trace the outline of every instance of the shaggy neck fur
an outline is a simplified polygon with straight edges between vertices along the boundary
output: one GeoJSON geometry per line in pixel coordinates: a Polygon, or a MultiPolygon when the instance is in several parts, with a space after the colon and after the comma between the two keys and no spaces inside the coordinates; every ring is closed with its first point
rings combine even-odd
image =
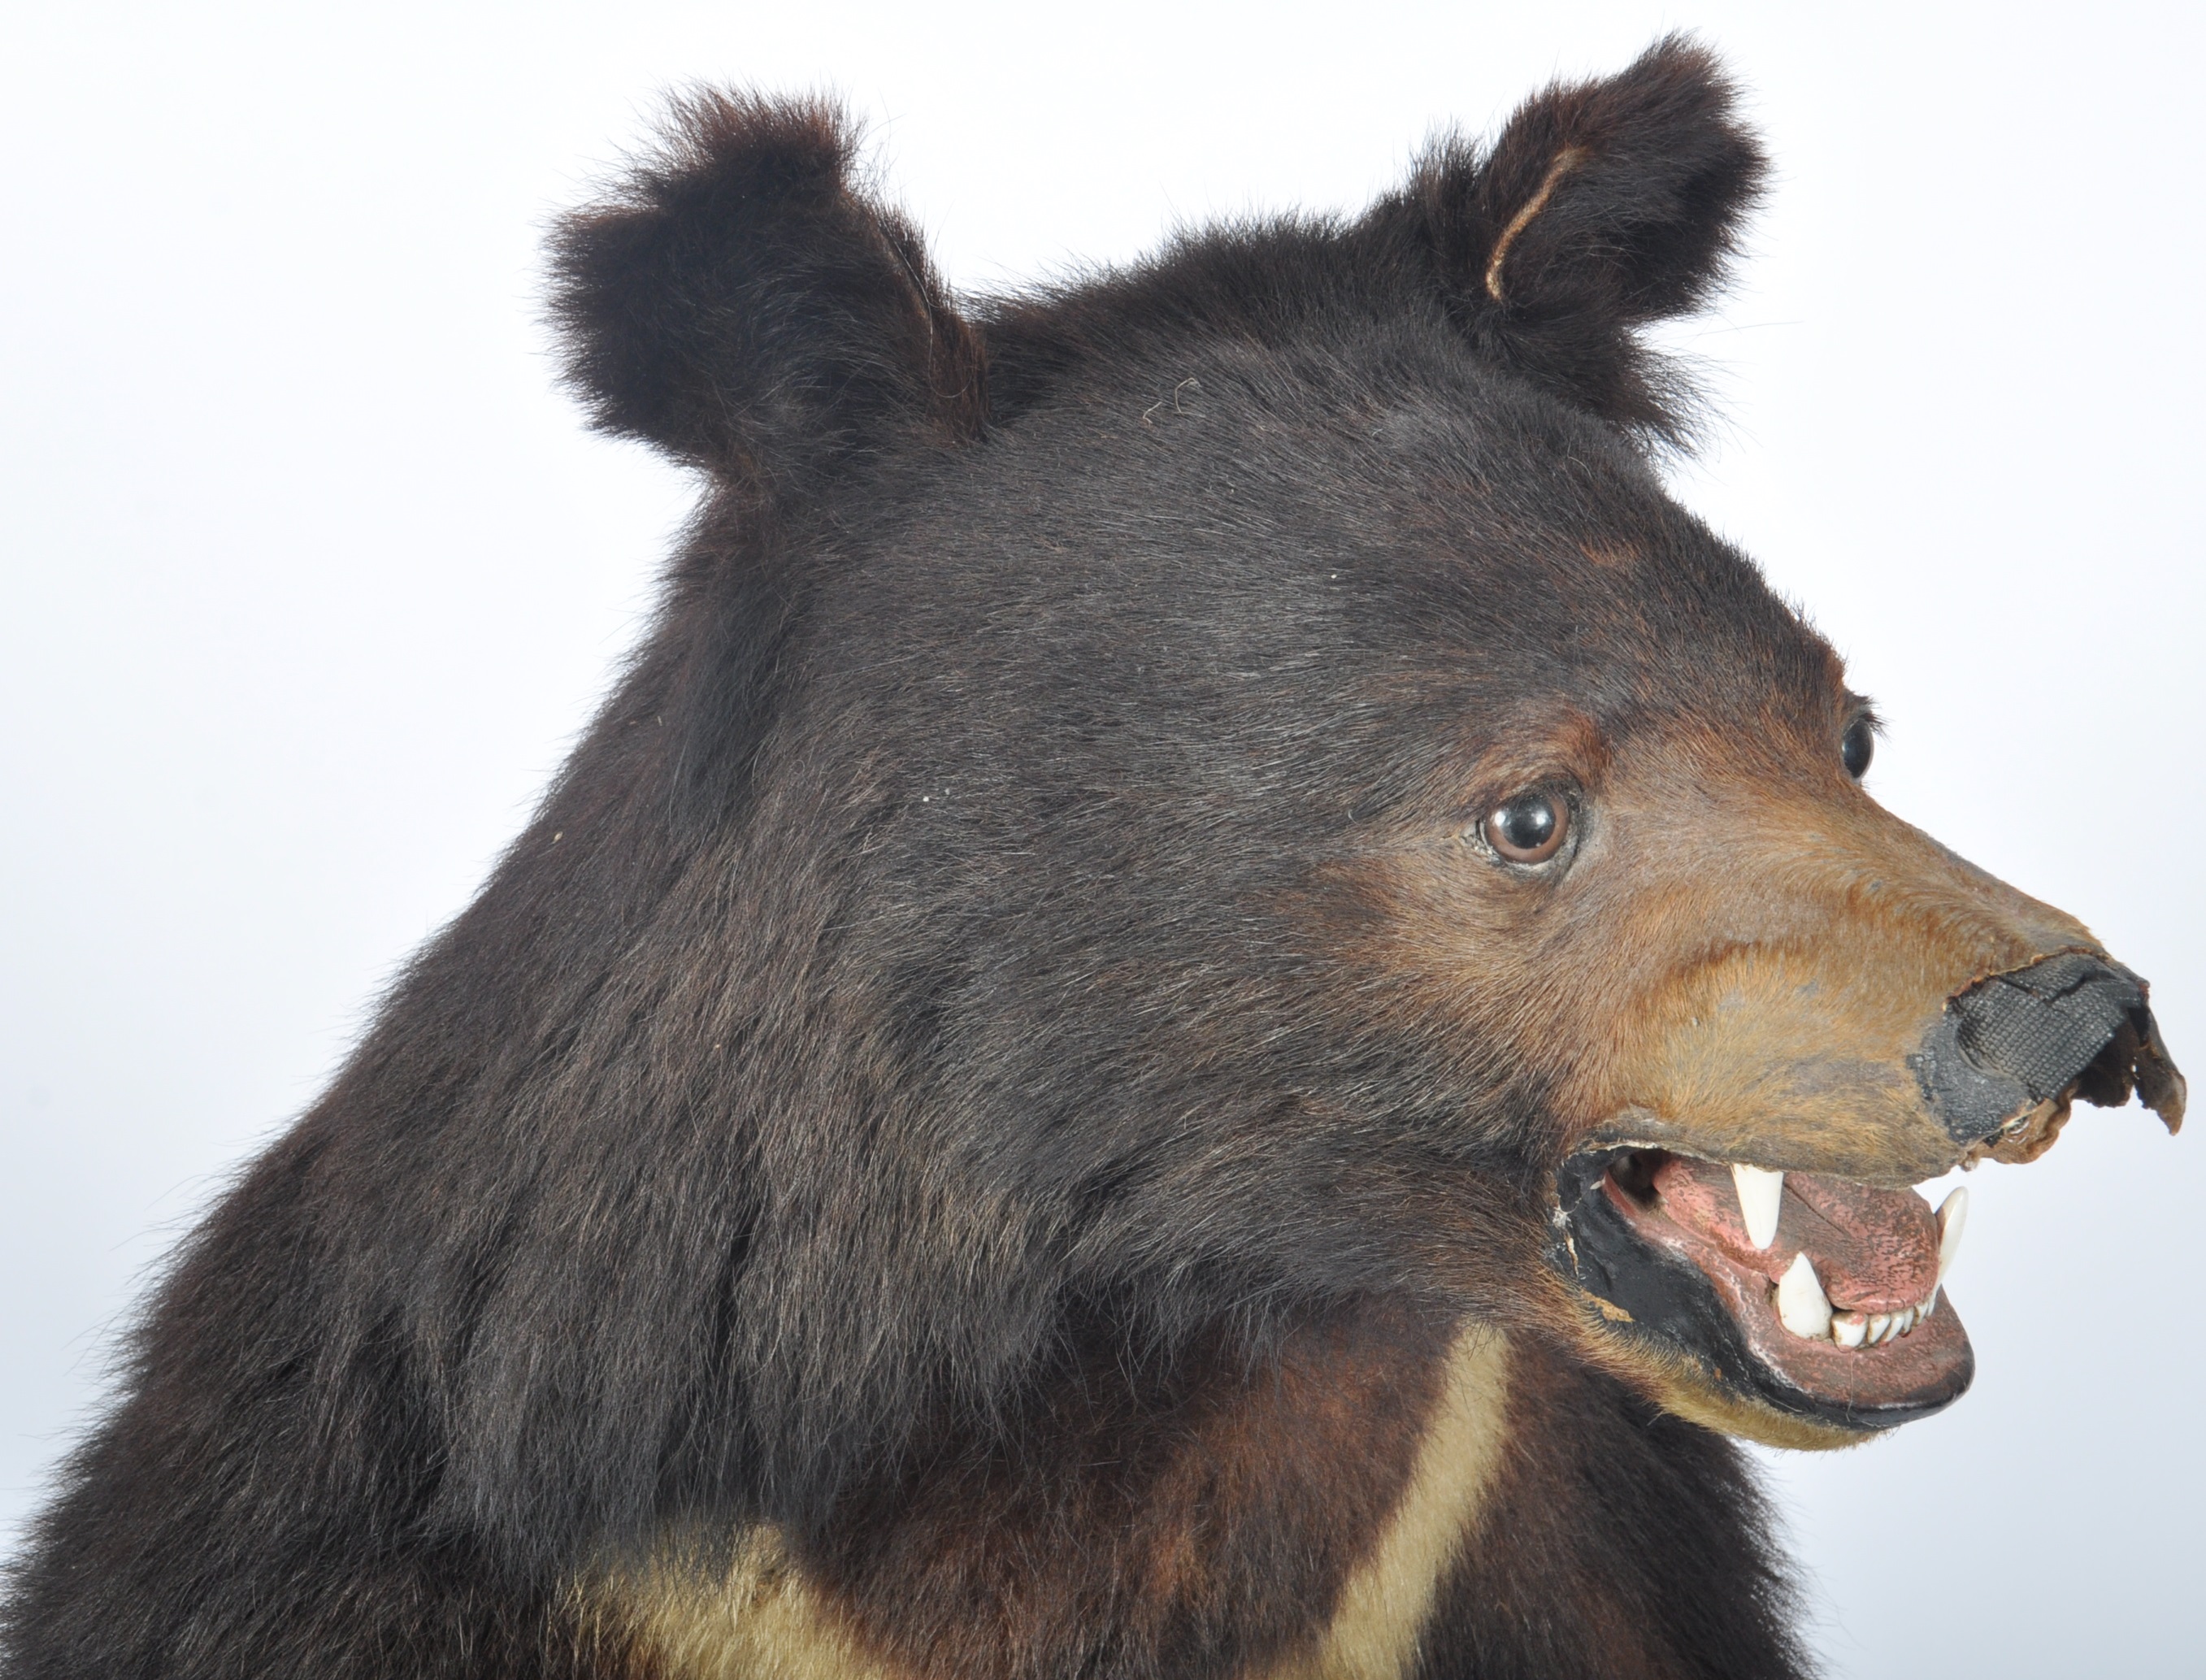
{"type": "Polygon", "coordinates": [[[1080,1488],[1030,1489],[1061,1521],[1042,1523],[975,1463],[963,1510],[945,1517],[945,1488],[925,1476],[867,1514],[867,1544],[808,1551],[768,1527],[745,1530],[733,1547],[669,1541],[640,1565],[612,1567],[577,1584],[575,1603],[588,1624],[621,1629],[651,1672],[671,1679],[915,1680],[918,1676],[1232,1675],[1249,1680],[1401,1680],[1449,1675],[1791,1675],[1797,1659],[1779,1621],[1786,1598],[1763,1552],[1760,1513],[1729,1449],[1487,1327],[1471,1327],[1384,1387],[1422,1389],[1413,1427],[1375,1396],[1364,1358],[1402,1352],[1399,1335],[1327,1337],[1321,1367],[1342,1386],[1330,1394],[1287,1369],[1208,1416],[1172,1418],[1178,1445],[1164,1464],[1081,1452],[1057,1457],[1080,1488]],[[1305,1526],[1282,1536],[1281,1516],[1298,1507],[1305,1526]]]}

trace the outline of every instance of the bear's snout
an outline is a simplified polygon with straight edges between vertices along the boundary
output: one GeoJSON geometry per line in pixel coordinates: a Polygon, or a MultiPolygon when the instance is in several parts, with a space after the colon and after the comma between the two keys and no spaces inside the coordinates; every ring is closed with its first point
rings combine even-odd
{"type": "Polygon", "coordinates": [[[2049,1143],[2072,1095],[2109,1105],[2126,1101],[2131,1089],[2173,1129],[2179,1125],[2185,1106],[2185,1083],[2168,1057],[2149,1006],[2146,985],[2131,971],[2088,953],[2072,950],[1974,982],[1951,998],[1914,1060],[1927,1103],[1958,1142],[1971,1147],[2005,1132],[1996,1153],[2012,1142],[2025,1159],[2049,1143]]]}

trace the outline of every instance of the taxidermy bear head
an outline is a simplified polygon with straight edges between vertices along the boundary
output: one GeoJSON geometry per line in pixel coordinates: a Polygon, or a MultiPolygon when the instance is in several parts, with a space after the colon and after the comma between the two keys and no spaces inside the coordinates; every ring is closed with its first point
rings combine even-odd
{"type": "Polygon", "coordinates": [[[953,299],[909,226],[856,182],[850,130],[820,104],[694,97],[662,151],[557,234],[555,302],[573,383],[599,422],[692,466],[703,494],[646,645],[483,896],[411,966],[337,1083],[195,1235],[140,1333],[129,1388],[46,1517],[5,1623],[11,1675],[1045,1676],[1775,1675],[1798,1671],[1754,1493],[1726,1433],[1803,1446],[1848,1443],[1949,1405],[1971,1379],[1970,1343],[1941,1284],[1961,1230],[1908,1187],[1983,1158],[2033,1159],[2082,1101],[2145,1100],[2174,1128],[2185,1099],[2138,980],[2077,920],[1992,879],[1883,809],[1862,789],[1876,722],[1831,648],[1663,488],[1654,458],[1684,430],[1684,392],[1638,334],[1710,295],[1764,167],[1708,55],[1672,39],[1613,79],[1535,96],[1488,148],[1446,142],[1367,212],[1202,231],[1133,269],[990,301],[953,299]]]}
{"type": "MultiPolygon", "coordinates": [[[[841,1241],[916,1203],[960,1287],[921,1308],[1018,1326],[1091,1293],[1148,1314],[1405,1289],[1565,1336],[1684,1416],[1783,1444],[1837,1443],[1939,1409],[1969,1383],[1970,1344],[1939,1284],[1960,1231],[1905,1188],[1978,1159],[2029,1159],[2050,1145],[2072,1103],[2144,1099],[2175,1124],[2183,1099],[2137,980],[2074,920],[2005,887],[1882,810],[1860,789],[1876,725],[1833,652],[1660,490],[1646,446],[1683,432],[1683,393],[1634,332],[1706,299],[1764,169],[1705,57],[1669,42],[1613,81],[1555,91],[1523,108],[1490,152],[1442,145],[1404,190],[1355,221],[1211,232],[1124,276],[957,313],[906,224],[850,188],[850,137],[826,110],[704,98],[685,109],[670,153],[562,234],[560,303],[576,383],[606,428],[645,438],[704,470],[725,539],[697,581],[756,649],[698,672],[720,704],[685,706],[684,788],[748,840],[748,865],[804,878],[818,1021],[867,1142],[839,1139],[841,1241]],[[826,1000],[856,992],[867,1005],[838,1029],[826,1000]]],[[[816,1174],[836,1126],[814,1118],[760,1182],[816,1174]]],[[[763,979],[755,935],[718,933],[763,979]]]]}

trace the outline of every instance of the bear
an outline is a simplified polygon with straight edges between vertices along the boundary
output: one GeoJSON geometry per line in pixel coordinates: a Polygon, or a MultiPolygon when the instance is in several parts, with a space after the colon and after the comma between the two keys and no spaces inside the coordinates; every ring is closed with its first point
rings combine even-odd
{"type": "Polygon", "coordinates": [[[1614,78],[1536,94],[1486,147],[1444,140],[1365,213],[1213,228],[1131,269],[993,300],[953,298],[910,225],[864,187],[850,125],[821,102],[701,93],[679,105],[663,149],[554,235],[556,318],[592,419],[694,468],[701,500],[634,664],[476,902],[415,958],[330,1089],[189,1236],[143,1314],[112,1411],[77,1450],[11,1579],[0,1636],[5,1676],[373,1677],[1790,1676],[1808,1667],[1766,1511],[1733,1439],[1843,1446],[1953,1403],[1974,1360],[1943,1284],[1965,1205],[1934,1212],[1907,1187],[1963,1164],[2042,1154],[2078,1101],[2185,1106],[2143,985],[2074,920],[1989,878],[1879,808],[1861,789],[1877,724],[1830,646],[1662,487],[1660,453],[1688,435],[1691,393],[1643,335],[1714,295],[1767,167],[1712,57],[1671,39],[1614,78]]]}

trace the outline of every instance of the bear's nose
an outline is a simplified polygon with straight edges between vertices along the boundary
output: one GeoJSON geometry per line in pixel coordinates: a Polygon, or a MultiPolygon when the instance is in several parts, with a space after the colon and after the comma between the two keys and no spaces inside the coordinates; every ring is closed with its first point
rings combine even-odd
{"type": "Polygon", "coordinates": [[[2184,1082],[2167,1057],[2148,1004],[2145,984],[2126,968],[2090,955],[2072,951],[1977,981],[1953,998],[1911,1061],[1932,1110],[1958,1142],[1977,1143],[2040,1103],[2072,1093],[2098,1104],[2126,1102],[2132,1087],[2173,1128],[2183,1112],[2184,1082]]]}

